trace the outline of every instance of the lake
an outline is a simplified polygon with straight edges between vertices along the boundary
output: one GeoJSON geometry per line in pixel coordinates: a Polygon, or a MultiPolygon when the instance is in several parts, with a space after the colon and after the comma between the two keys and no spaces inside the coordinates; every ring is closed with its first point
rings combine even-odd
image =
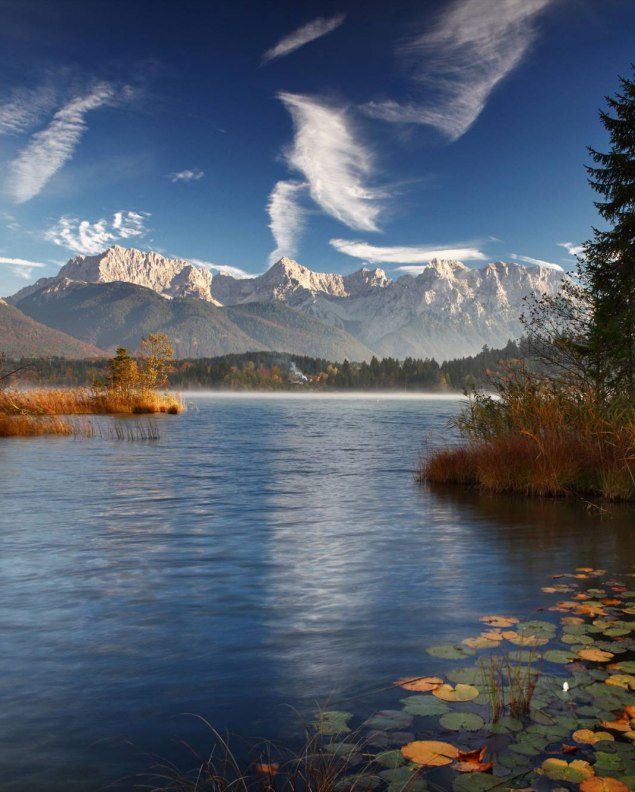
{"type": "Polygon", "coordinates": [[[56,792],[97,789],[122,777],[124,789],[159,756],[188,766],[192,762],[174,738],[184,738],[205,752],[209,734],[193,713],[239,738],[295,740],[319,703],[339,709],[340,702],[362,719],[387,702],[385,688],[398,677],[438,671],[424,647],[472,636],[482,614],[505,612],[525,619],[554,601],[541,591],[554,574],[589,565],[624,574],[633,562],[633,510],[627,507],[604,514],[582,502],[537,501],[418,486],[413,475],[425,445],[453,435],[446,425],[461,405],[457,398],[256,396],[190,398],[187,414],[153,418],[160,440],[128,442],[102,438],[14,439],[0,442],[1,495],[0,680],[0,787],[7,790],[44,789],[56,792]]]}

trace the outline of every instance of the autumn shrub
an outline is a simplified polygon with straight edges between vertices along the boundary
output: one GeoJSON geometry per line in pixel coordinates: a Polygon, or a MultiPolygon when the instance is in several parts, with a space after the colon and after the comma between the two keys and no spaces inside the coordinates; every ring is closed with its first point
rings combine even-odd
{"type": "Polygon", "coordinates": [[[578,493],[624,500],[635,499],[635,407],[627,401],[598,396],[593,390],[567,387],[561,382],[538,377],[521,366],[512,369],[496,383],[498,395],[475,394],[455,422],[464,440],[462,445],[433,452],[421,466],[420,479],[433,482],[472,484],[490,491],[556,496],[578,493]]]}

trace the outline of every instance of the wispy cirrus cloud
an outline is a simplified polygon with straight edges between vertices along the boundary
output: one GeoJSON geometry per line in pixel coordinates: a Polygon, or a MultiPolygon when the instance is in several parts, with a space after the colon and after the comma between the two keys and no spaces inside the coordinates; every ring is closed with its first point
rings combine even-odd
{"type": "Polygon", "coordinates": [[[302,26],[280,40],[276,45],[265,52],[260,63],[264,64],[268,62],[290,54],[305,45],[331,32],[340,26],[345,21],[346,14],[338,14],[330,17],[320,17],[313,20],[302,26]]]}
{"type": "Polygon", "coordinates": [[[44,263],[27,260],[19,258],[0,257],[0,264],[6,265],[10,266],[13,274],[25,280],[31,280],[33,277],[33,270],[47,267],[48,265],[44,263]]]}
{"type": "Polygon", "coordinates": [[[516,261],[534,266],[543,267],[559,271],[564,272],[563,268],[559,265],[555,263],[531,257],[515,254],[511,254],[510,258],[514,261],[516,261]]]}
{"type": "Polygon", "coordinates": [[[583,255],[584,251],[584,245],[568,242],[558,242],[557,245],[566,249],[569,254],[576,257],[583,255]]]}
{"type": "Polygon", "coordinates": [[[94,255],[99,253],[109,246],[118,242],[143,237],[148,231],[145,224],[151,214],[144,212],[126,211],[122,210],[114,213],[111,219],[102,218],[94,222],[77,218],[66,216],[61,217],[55,225],[44,232],[45,239],[69,250],[84,255],[94,255]]]}
{"type": "Polygon", "coordinates": [[[524,58],[536,36],[535,19],[553,0],[455,0],[450,7],[439,16],[432,28],[407,43],[399,53],[414,78],[418,98],[406,105],[394,100],[372,102],[361,108],[369,115],[389,122],[412,123],[433,126],[453,141],[462,136],[478,118],[493,90],[524,58]]]}
{"type": "Polygon", "coordinates": [[[238,279],[242,279],[255,277],[255,276],[237,267],[215,263],[195,258],[189,258],[186,260],[197,266],[214,271],[217,273],[228,275],[238,279]]]}
{"type": "Polygon", "coordinates": [[[7,185],[10,195],[16,203],[24,203],[39,194],[46,184],[63,165],[72,158],[75,150],[87,128],[84,118],[87,113],[116,100],[116,92],[113,86],[107,83],[100,83],[87,94],[74,98],[56,112],[46,128],[34,134],[25,148],[19,153],[17,158],[8,164],[8,176],[7,185]]]}
{"type": "Polygon", "coordinates": [[[57,100],[57,92],[50,83],[34,88],[18,88],[14,89],[0,101],[0,134],[11,135],[16,135],[30,130],[47,115],[53,111],[57,100]]]}
{"type": "Polygon", "coordinates": [[[374,162],[370,152],[356,139],[345,111],[319,102],[306,96],[284,92],[277,95],[290,113],[294,122],[295,134],[293,144],[284,154],[289,167],[303,174],[308,184],[311,197],[326,213],[354,230],[378,231],[378,221],[382,208],[378,200],[386,194],[366,184],[373,173],[374,162]]]}
{"type": "MultiPolygon", "coordinates": [[[[428,263],[434,259],[445,260],[478,261],[486,260],[487,256],[475,247],[459,246],[451,246],[435,248],[424,246],[375,246],[362,241],[354,241],[339,239],[331,239],[330,244],[339,252],[377,264],[381,263],[400,264],[423,264],[428,263]]],[[[423,268],[400,267],[399,270],[408,271],[423,268]]]]}
{"type": "Polygon", "coordinates": [[[171,173],[168,177],[172,183],[199,181],[205,176],[205,172],[197,168],[192,169],[187,169],[182,171],[171,173]]]}
{"type": "Polygon", "coordinates": [[[299,197],[307,191],[308,184],[290,181],[278,181],[274,187],[268,199],[267,208],[270,218],[270,227],[277,247],[268,255],[268,266],[274,265],[282,256],[294,257],[297,252],[297,244],[304,228],[304,219],[305,211],[298,201],[299,197]]]}

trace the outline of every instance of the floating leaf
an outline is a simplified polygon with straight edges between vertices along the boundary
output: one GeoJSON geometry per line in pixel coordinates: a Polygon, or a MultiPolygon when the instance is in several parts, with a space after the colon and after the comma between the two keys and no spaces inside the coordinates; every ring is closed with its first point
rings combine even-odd
{"type": "Polygon", "coordinates": [[[381,779],[388,784],[388,792],[404,792],[405,789],[408,792],[424,792],[428,789],[426,781],[422,778],[416,777],[416,772],[411,766],[407,767],[403,766],[398,768],[384,770],[378,774],[381,779]]]}
{"type": "Polygon", "coordinates": [[[481,618],[480,621],[493,627],[501,627],[499,628],[511,627],[519,622],[518,618],[495,615],[489,615],[481,618]]]}
{"type": "Polygon", "coordinates": [[[255,767],[256,772],[262,774],[271,776],[276,775],[279,769],[280,765],[277,763],[257,763],[255,767]]]}
{"type": "Polygon", "coordinates": [[[334,786],[335,792],[345,792],[349,790],[352,792],[363,792],[366,790],[373,790],[381,785],[381,779],[377,776],[364,773],[342,777],[334,786]]]}
{"type": "Polygon", "coordinates": [[[359,750],[359,746],[354,743],[338,742],[336,743],[329,743],[324,746],[324,750],[328,753],[348,758],[349,759],[353,757],[359,750]]]}
{"type": "Polygon", "coordinates": [[[594,732],[589,729],[581,729],[574,732],[572,736],[575,741],[581,743],[593,745],[604,740],[613,741],[614,737],[608,732],[594,732]]]}
{"type": "Polygon", "coordinates": [[[635,676],[630,674],[616,674],[608,677],[605,681],[606,684],[615,685],[625,689],[635,689],[635,676]]]}
{"type": "Polygon", "coordinates": [[[592,777],[594,773],[593,767],[587,762],[582,760],[573,760],[570,764],[565,760],[551,758],[545,760],[541,767],[541,771],[546,775],[553,780],[566,781],[573,783],[579,783],[588,778],[592,777]]]}
{"type": "Polygon", "coordinates": [[[425,766],[441,766],[449,764],[458,757],[458,748],[448,743],[440,741],[414,741],[402,747],[401,751],[405,758],[417,764],[425,766]]]}
{"type": "Polygon", "coordinates": [[[592,648],[590,649],[581,649],[576,655],[582,659],[594,662],[608,662],[614,657],[613,653],[599,649],[592,648]]]}
{"type": "Polygon", "coordinates": [[[576,659],[576,655],[565,650],[548,650],[543,654],[543,658],[549,662],[560,664],[567,664],[572,662],[576,659]]]}
{"type": "Polygon", "coordinates": [[[475,686],[459,683],[454,687],[448,684],[444,684],[432,691],[432,695],[445,701],[463,702],[473,700],[478,697],[479,691],[475,686]]]}
{"type": "Polygon", "coordinates": [[[609,729],[620,732],[627,732],[631,730],[630,725],[630,719],[624,714],[621,718],[611,721],[601,721],[600,725],[605,729],[609,729]]]}
{"type": "Polygon", "coordinates": [[[497,787],[502,790],[503,788],[501,778],[485,773],[475,772],[477,773],[469,773],[458,776],[453,783],[453,792],[486,792],[494,787],[497,787]]]}
{"type": "Polygon", "coordinates": [[[548,643],[550,639],[546,637],[542,637],[535,635],[525,635],[516,633],[513,637],[507,637],[507,633],[505,636],[512,644],[519,646],[526,646],[533,647],[542,646],[548,643]]]}
{"type": "Polygon", "coordinates": [[[523,729],[523,723],[519,720],[509,716],[500,718],[490,726],[489,728],[492,733],[504,733],[520,731],[523,729]]]}
{"type": "Polygon", "coordinates": [[[525,622],[521,622],[516,625],[516,629],[519,633],[536,635],[542,637],[549,637],[554,635],[557,629],[553,623],[541,620],[533,620],[525,622]]]}
{"type": "Polygon", "coordinates": [[[483,670],[479,667],[471,667],[467,668],[458,668],[449,670],[446,675],[453,683],[476,684],[482,682],[483,678],[483,670]]]}
{"type": "Polygon", "coordinates": [[[580,617],[576,617],[571,616],[567,617],[563,617],[561,621],[566,625],[584,625],[584,620],[580,617]]]}
{"type": "Polygon", "coordinates": [[[594,643],[594,639],[590,636],[583,634],[579,634],[566,632],[561,635],[561,641],[566,644],[575,644],[590,645],[594,643]]]}
{"type": "Polygon", "coordinates": [[[383,752],[375,756],[375,761],[380,765],[388,769],[393,769],[402,766],[405,761],[404,757],[400,750],[392,750],[383,752]]]}
{"type": "Polygon", "coordinates": [[[629,792],[629,787],[625,784],[617,779],[609,777],[602,777],[597,776],[584,780],[580,785],[580,792],[629,792]]]}
{"type": "Polygon", "coordinates": [[[476,731],[484,727],[485,723],[482,717],[476,714],[468,712],[451,712],[444,715],[440,718],[441,725],[448,729],[455,731],[465,730],[468,731],[476,731]]]}
{"type": "Polygon", "coordinates": [[[368,728],[388,731],[406,729],[412,724],[413,716],[408,713],[401,710],[383,710],[378,712],[366,721],[363,725],[368,728]]]}
{"type": "Polygon", "coordinates": [[[448,644],[446,645],[440,645],[426,648],[427,653],[434,657],[451,660],[454,659],[459,659],[473,655],[474,651],[465,646],[448,644]]]}
{"type": "Polygon", "coordinates": [[[486,638],[481,635],[477,637],[463,639],[462,644],[472,649],[488,649],[497,647],[499,645],[499,641],[486,638]]]}
{"type": "Polygon", "coordinates": [[[442,678],[430,676],[426,676],[422,677],[416,677],[399,679],[394,684],[404,689],[419,692],[429,692],[444,683],[442,678]]]}
{"type": "Polygon", "coordinates": [[[635,674],[635,660],[629,660],[627,661],[620,661],[617,663],[611,665],[610,667],[630,674],[635,674]]]}
{"type": "Polygon", "coordinates": [[[498,628],[488,630],[484,631],[479,635],[484,638],[493,641],[499,642],[503,640],[502,631],[498,628]]]}
{"type": "Polygon", "coordinates": [[[341,711],[324,711],[318,713],[313,725],[316,731],[324,735],[331,735],[350,732],[350,728],[347,724],[348,720],[353,717],[353,713],[341,711]]]}
{"type": "Polygon", "coordinates": [[[441,701],[432,697],[426,696],[413,696],[402,700],[404,707],[404,711],[409,714],[415,716],[435,716],[442,715],[450,711],[448,705],[441,701]]]}

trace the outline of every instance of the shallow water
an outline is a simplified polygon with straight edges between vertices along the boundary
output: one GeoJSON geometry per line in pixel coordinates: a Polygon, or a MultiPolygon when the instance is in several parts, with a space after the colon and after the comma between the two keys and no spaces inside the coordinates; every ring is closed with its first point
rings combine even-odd
{"type": "Polygon", "coordinates": [[[544,502],[417,486],[412,475],[424,444],[448,435],[447,422],[460,406],[459,400],[364,398],[195,398],[183,416],[156,417],[161,439],[155,442],[57,438],[2,441],[0,445],[1,493],[0,618],[0,761],[3,789],[85,790],[103,785],[144,770],[153,763],[147,754],[186,761],[172,737],[182,737],[205,749],[208,733],[190,713],[198,713],[219,729],[248,737],[293,739],[317,702],[341,703],[363,718],[383,703],[380,690],[397,677],[433,671],[424,647],[473,635],[480,615],[504,611],[524,618],[552,601],[539,590],[555,573],[586,565],[624,572],[634,563],[633,510],[625,507],[603,516],[583,503],[544,502]]]}

